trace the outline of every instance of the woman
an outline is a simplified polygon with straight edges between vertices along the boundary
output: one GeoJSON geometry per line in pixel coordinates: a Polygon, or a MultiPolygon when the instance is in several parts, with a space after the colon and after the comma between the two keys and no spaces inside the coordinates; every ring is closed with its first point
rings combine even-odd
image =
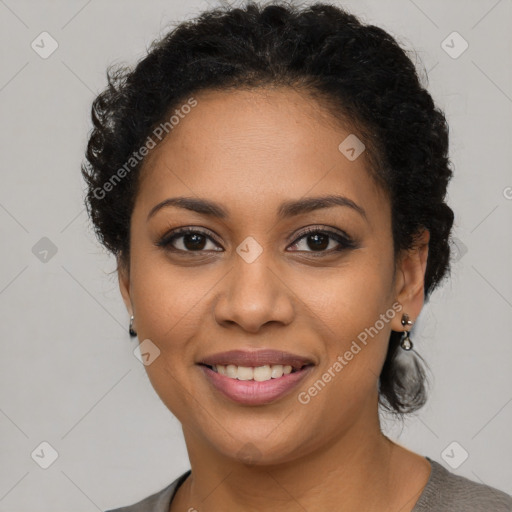
{"type": "Polygon", "coordinates": [[[379,406],[401,415],[417,410],[425,401],[424,371],[409,334],[423,306],[449,270],[449,239],[454,214],[444,200],[451,173],[448,157],[448,129],[445,117],[419,82],[413,64],[391,36],[377,27],[365,25],[344,10],[321,3],[303,9],[276,2],[204,12],[198,19],[183,23],[154,45],[135,69],[110,73],[108,88],[93,102],[93,128],[82,173],[88,183],[87,208],[101,242],[117,257],[120,290],[130,316],[130,333],[139,337],[141,357],[155,391],[182,425],[192,468],[165,488],[123,511],[326,511],[511,511],[512,498],[498,490],[455,475],[433,460],[410,451],[387,438],[380,429],[379,406]]]}

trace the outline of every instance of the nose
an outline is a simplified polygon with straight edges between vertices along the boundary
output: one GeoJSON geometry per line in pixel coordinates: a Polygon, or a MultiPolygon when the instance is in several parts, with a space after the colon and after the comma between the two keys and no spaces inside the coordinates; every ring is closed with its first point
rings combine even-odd
{"type": "Polygon", "coordinates": [[[245,331],[255,333],[259,331],[264,325],[273,323],[285,326],[292,322],[295,310],[293,294],[290,287],[279,273],[264,256],[265,252],[255,261],[248,263],[239,257],[235,258],[234,266],[223,281],[214,308],[214,315],[218,324],[224,327],[236,325],[245,331]]]}

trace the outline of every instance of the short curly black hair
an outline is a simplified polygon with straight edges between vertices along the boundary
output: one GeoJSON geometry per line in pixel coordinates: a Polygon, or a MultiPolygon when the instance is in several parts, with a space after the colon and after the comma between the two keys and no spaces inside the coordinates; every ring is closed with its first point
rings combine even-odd
{"type": "MultiPolygon", "coordinates": [[[[300,7],[284,0],[256,4],[249,0],[243,7],[219,7],[204,11],[194,19],[181,22],[148,49],[148,53],[134,68],[111,65],[107,71],[108,85],[94,100],[91,113],[93,128],[88,141],[82,174],[88,186],[85,203],[99,241],[125,265],[130,261],[130,220],[137,191],[139,174],[144,160],[139,151],[159,124],[167,121],[171,112],[194,93],[204,90],[222,91],[263,86],[286,86],[304,90],[328,107],[333,118],[350,124],[366,145],[372,174],[389,196],[392,213],[392,230],[395,255],[414,246],[418,233],[426,228],[430,233],[424,292],[426,301],[450,269],[450,236],[454,215],[445,198],[448,183],[452,176],[448,154],[448,126],[445,118],[421,83],[413,62],[392,36],[380,28],[366,24],[339,7],[323,3],[300,7]]],[[[406,368],[398,350],[401,334],[392,330],[386,359],[379,380],[379,402],[385,409],[399,415],[417,410],[426,400],[425,372],[418,358],[406,368]]]]}

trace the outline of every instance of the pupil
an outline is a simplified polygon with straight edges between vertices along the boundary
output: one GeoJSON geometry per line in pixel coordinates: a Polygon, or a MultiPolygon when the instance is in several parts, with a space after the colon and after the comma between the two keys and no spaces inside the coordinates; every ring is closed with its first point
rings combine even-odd
{"type": "Polygon", "coordinates": [[[308,247],[314,250],[325,249],[328,245],[329,241],[329,237],[328,236],[323,234],[317,233],[318,234],[309,235],[308,240],[308,247]],[[309,240],[314,240],[314,244],[309,244],[309,240]]]}
{"type": "Polygon", "coordinates": [[[204,248],[205,242],[205,238],[203,235],[195,234],[186,234],[184,237],[184,243],[185,247],[189,250],[200,250],[204,248]],[[191,243],[187,243],[188,241],[192,241],[191,243]]]}

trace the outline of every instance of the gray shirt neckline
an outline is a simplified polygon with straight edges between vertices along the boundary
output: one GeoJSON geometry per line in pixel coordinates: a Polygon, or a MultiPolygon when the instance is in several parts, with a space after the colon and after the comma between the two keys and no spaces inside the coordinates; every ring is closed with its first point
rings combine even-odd
{"type": "MultiPolygon", "coordinates": [[[[481,483],[475,482],[464,477],[454,474],[437,462],[425,456],[431,465],[431,472],[428,480],[412,512],[487,512],[491,510],[495,512],[512,512],[512,497],[499,490],[481,483]]],[[[190,469],[164,488],[157,492],[132,505],[106,511],[104,512],[169,512],[170,505],[179,487],[191,473],[190,469]]]]}

